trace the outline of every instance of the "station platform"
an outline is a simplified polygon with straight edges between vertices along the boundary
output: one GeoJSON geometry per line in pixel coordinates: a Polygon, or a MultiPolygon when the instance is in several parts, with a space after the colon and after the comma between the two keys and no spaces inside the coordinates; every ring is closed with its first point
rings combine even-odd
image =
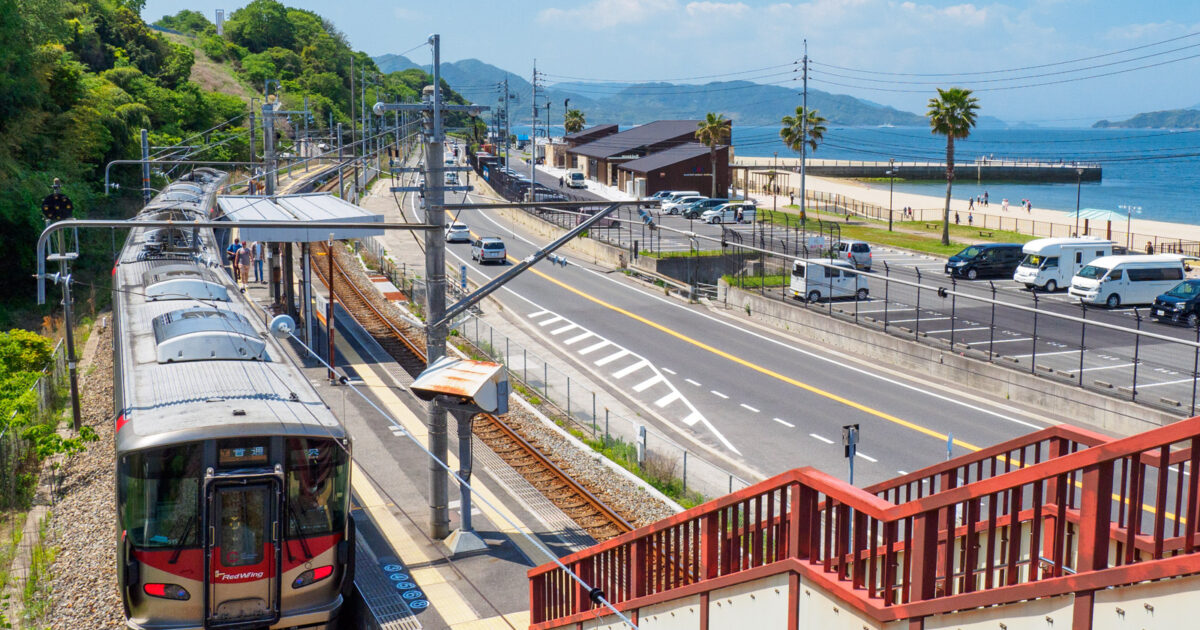
{"type": "MultiPolygon", "coordinates": [[[[339,307],[335,337],[337,369],[349,377],[349,385],[330,385],[326,368],[312,358],[299,342],[288,345],[289,358],[304,371],[323,400],[346,427],[353,440],[353,515],[358,533],[355,582],[361,601],[352,608],[355,627],[380,628],[384,630],[526,628],[529,624],[526,571],[551,559],[518,531],[530,531],[540,544],[561,557],[593,545],[595,541],[481,442],[475,441],[472,483],[486,503],[476,498],[471,517],[477,534],[488,544],[486,550],[454,557],[444,543],[429,536],[428,494],[431,474],[428,457],[408,436],[427,444],[424,403],[407,391],[412,379],[339,307]],[[352,385],[387,414],[387,418],[351,389],[352,385]]],[[[268,314],[272,300],[267,283],[251,283],[244,292],[268,314]]],[[[450,479],[450,530],[459,528],[458,482],[450,479]]],[[[450,418],[449,466],[458,469],[454,421],[450,418]]],[[[314,335],[314,348],[325,348],[328,344],[323,335],[314,335]]]]}

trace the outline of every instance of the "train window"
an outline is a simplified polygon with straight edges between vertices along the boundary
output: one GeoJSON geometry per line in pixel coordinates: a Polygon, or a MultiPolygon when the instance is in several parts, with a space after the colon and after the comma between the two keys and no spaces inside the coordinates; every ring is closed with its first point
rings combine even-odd
{"type": "Polygon", "coordinates": [[[340,445],[329,439],[292,438],[287,440],[287,520],[289,537],[327,534],[342,531],[344,527],[348,474],[347,455],[340,445]]]}
{"type": "Polygon", "coordinates": [[[135,547],[168,547],[196,545],[199,533],[198,520],[202,463],[202,449],[197,443],[131,453],[123,456],[120,465],[118,506],[123,528],[135,547]]]}

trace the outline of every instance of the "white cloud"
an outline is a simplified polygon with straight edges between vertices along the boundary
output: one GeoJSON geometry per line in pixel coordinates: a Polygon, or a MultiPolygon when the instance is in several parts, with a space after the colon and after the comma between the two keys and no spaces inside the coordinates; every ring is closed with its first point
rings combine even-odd
{"type": "Polygon", "coordinates": [[[729,3],[703,1],[698,2],[691,2],[686,5],[685,9],[689,16],[696,17],[740,17],[746,14],[750,10],[749,6],[741,2],[729,3]]]}
{"type": "Polygon", "coordinates": [[[595,30],[610,28],[626,24],[636,24],[641,23],[658,14],[677,9],[678,5],[677,0],[595,0],[571,9],[550,8],[539,13],[538,20],[562,25],[579,26],[595,30]]]}

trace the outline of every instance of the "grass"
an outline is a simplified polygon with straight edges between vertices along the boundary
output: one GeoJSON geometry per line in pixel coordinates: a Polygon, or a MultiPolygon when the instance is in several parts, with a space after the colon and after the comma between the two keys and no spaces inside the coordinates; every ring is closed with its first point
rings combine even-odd
{"type": "Polygon", "coordinates": [[[681,250],[665,251],[657,251],[643,250],[639,251],[639,256],[658,259],[685,258],[707,256],[720,256],[726,254],[721,250],[717,249],[715,250],[691,250],[685,251],[681,250]]]}
{"type": "Polygon", "coordinates": [[[31,550],[30,566],[22,594],[24,607],[24,618],[34,628],[47,616],[51,605],[50,590],[50,568],[53,564],[57,555],[57,548],[47,545],[46,540],[51,517],[47,515],[38,525],[38,540],[31,550]]]}
{"type": "MultiPolygon", "coordinates": [[[[790,284],[790,276],[782,274],[772,274],[764,276],[750,275],[743,276],[740,280],[742,288],[748,288],[773,287],[786,286],[790,284]]],[[[739,277],[731,274],[725,274],[722,278],[731,286],[738,286],[739,282],[739,277]]]]}

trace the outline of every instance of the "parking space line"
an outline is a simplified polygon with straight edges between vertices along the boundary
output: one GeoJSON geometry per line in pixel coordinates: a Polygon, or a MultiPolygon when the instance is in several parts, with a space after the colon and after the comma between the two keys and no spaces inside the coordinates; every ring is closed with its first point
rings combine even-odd
{"type": "Polygon", "coordinates": [[[573,329],[579,327],[573,323],[566,326],[550,331],[552,335],[558,335],[562,333],[573,329]]]}
{"type": "Polygon", "coordinates": [[[623,349],[593,363],[598,366],[604,366],[625,356],[631,353],[629,350],[623,349]]]}
{"type": "Polygon", "coordinates": [[[877,309],[865,310],[865,309],[858,311],[862,314],[875,313],[887,312],[906,311],[912,311],[916,309],[912,307],[892,307],[891,308],[877,309]]]}
{"type": "Polygon", "coordinates": [[[613,373],[613,377],[619,379],[629,375],[645,367],[649,367],[649,362],[644,359],[613,373]]]}
{"type": "Polygon", "coordinates": [[[923,331],[927,334],[941,334],[953,332],[962,332],[971,331],[988,330],[988,327],[970,327],[966,328],[962,328],[931,331],[923,331]]]}
{"type": "Polygon", "coordinates": [[[789,428],[795,428],[795,425],[789,422],[783,420],[779,418],[772,418],[772,420],[789,428]]]}
{"type": "Polygon", "coordinates": [[[761,411],[760,410],[744,403],[740,403],[739,407],[740,406],[754,413],[758,413],[761,411]]]}
{"type": "Polygon", "coordinates": [[[607,340],[603,340],[579,351],[579,355],[586,355],[591,353],[601,348],[610,344],[607,340]]]}
{"type": "Polygon", "coordinates": [[[1082,371],[1086,372],[1091,371],[1113,369],[1123,368],[1127,367],[1131,367],[1135,365],[1135,363],[1126,363],[1122,364],[1113,365],[1105,366],[1101,366],[1085,368],[1082,371]]]}
{"type": "Polygon", "coordinates": [[[566,345],[571,345],[589,337],[593,334],[589,331],[564,340],[563,343],[566,345]]]}
{"type": "Polygon", "coordinates": [[[916,318],[897,320],[890,320],[889,324],[890,323],[901,323],[923,321],[949,320],[950,319],[949,315],[944,317],[934,317],[916,318]]]}
{"type": "Polygon", "coordinates": [[[1022,338],[1004,339],[988,341],[984,341],[970,342],[966,345],[981,345],[991,343],[1008,343],[1013,342],[1032,341],[1032,337],[1028,338],[1022,338]]]}
{"type": "Polygon", "coordinates": [[[675,401],[682,397],[678,391],[673,391],[655,401],[655,406],[661,408],[675,401]]]}
{"type": "MultiPolygon", "coordinates": [[[[1035,353],[1037,357],[1079,353],[1080,349],[1073,349],[1075,350],[1070,350],[1046,352],[1041,352],[1035,353]]],[[[1019,359],[1022,358],[1029,358],[1035,356],[1031,352],[1030,354],[1014,355],[1009,355],[1013,358],[1019,359]]]]}
{"type": "Polygon", "coordinates": [[[830,445],[834,444],[833,441],[814,433],[810,433],[809,435],[814,438],[820,441],[830,445]]]}
{"type": "Polygon", "coordinates": [[[1189,378],[1177,380],[1137,385],[1137,389],[1140,390],[1149,387],[1187,383],[1194,381],[1197,379],[1189,378]]]}
{"type": "Polygon", "coordinates": [[[665,381],[665,377],[660,374],[657,374],[652,377],[632,387],[634,391],[640,393],[661,382],[665,381]]]}
{"type": "Polygon", "coordinates": [[[710,390],[710,394],[711,393],[723,399],[727,399],[730,398],[726,395],[718,391],[714,390],[710,390]]]}

